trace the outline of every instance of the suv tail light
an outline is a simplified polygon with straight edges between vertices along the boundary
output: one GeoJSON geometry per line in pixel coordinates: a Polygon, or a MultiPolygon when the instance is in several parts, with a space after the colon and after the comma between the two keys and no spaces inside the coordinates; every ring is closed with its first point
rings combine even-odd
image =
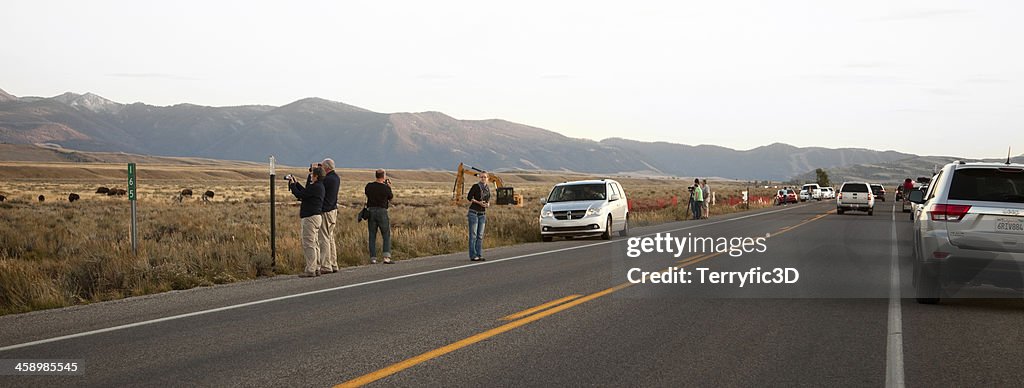
{"type": "Polygon", "coordinates": [[[959,222],[967,214],[971,207],[970,205],[958,205],[936,204],[928,213],[932,221],[942,221],[959,222]]]}

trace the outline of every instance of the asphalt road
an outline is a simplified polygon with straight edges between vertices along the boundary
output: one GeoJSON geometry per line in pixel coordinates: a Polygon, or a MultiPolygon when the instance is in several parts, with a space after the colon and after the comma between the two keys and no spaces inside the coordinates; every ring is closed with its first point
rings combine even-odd
{"type": "Polygon", "coordinates": [[[627,238],[558,241],[487,250],[488,262],[473,264],[462,254],[416,259],[389,266],[367,266],[309,280],[290,276],[33,313],[0,317],[0,359],[82,359],[84,374],[77,376],[0,376],[0,386],[329,386],[353,381],[383,386],[712,386],[883,386],[1024,386],[1024,303],[1015,293],[983,289],[971,295],[985,299],[955,299],[933,306],[916,304],[910,282],[909,222],[901,212],[893,216],[891,203],[879,203],[874,215],[835,215],[832,203],[823,201],[715,218],[632,229],[631,238],[667,233],[677,236],[765,238],[765,251],[740,255],[647,253],[635,258],[627,257],[627,238]],[[692,272],[745,272],[753,268],[794,268],[800,278],[793,284],[702,284],[693,276],[689,284],[629,284],[627,274],[632,267],[655,272],[676,266],[692,272]],[[891,287],[894,270],[900,271],[897,286],[891,287]]]}

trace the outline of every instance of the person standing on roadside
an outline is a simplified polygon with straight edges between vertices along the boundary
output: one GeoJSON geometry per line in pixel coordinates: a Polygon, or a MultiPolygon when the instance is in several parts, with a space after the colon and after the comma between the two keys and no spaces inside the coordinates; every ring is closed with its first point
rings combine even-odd
{"type": "Polygon", "coordinates": [[[367,221],[369,232],[368,246],[371,264],[377,264],[376,236],[379,229],[382,236],[382,255],[384,264],[393,264],[391,257],[391,233],[388,215],[389,204],[393,197],[390,181],[386,175],[386,170],[379,169],[374,172],[376,180],[367,184],[364,190],[366,197],[366,207],[370,213],[367,221]]]}
{"type": "Polygon", "coordinates": [[[708,184],[706,179],[702,180],[701,188],[704,199],[702,210],[702,218],[707,219],[710,215],[709,210],[711,202],[713,198],[710,186],[708,184]]]}
{"type": "Polygon", "coordinates": [[[314,277],[319,275],[320,259],[319,237],[322,220],[321,214],[324,196],[324,186],[320,181],[325,175],[322,167],[315,167],[310,169],[310,183],[305,187],[296,181],[295,177],[291,175],[286,176],[289,181],[289,188],[293,195],[301,201],[300,211],[301,225],[301,239],[305,262],[304,272],[298,276],[303,277],[314,277]]]}
{"type": "Polygon", "coordinates": [[[339,269],[337,258],[336,242],[334,237],[337,219],[338,207],[338,197],[340,186],[340,178],[335,171],[335,163],[332,159],[328,158],[321,161],[321,166],[326,174],[322,180],[325,193],[321,212],[322,224],[319,234],[320,264],[320,273],[325,274],[336,273],[339,269]]]}
{"type": "Polygon", "coordinates": [[[704,202],[703,190],[701,188],[699,179],[694,179],[694,186],[693,193],[692,197],[694,202],[692,207],[693,215],[693,220],[702,219],[702,210],[704,202]]]}
{"type": "Polygon", "coordinates": [[[478,173],[479,182],[473,185],[468,194],[467,198],[471,203],[467,214],[468,223],[469,256],[471,261],[482,261],[486,260],[482,256],[484,231],[486,222],[486,210],[489,206],[489,202],[491,194],[488,182],[488,175],[486,172],[478,173]]]}

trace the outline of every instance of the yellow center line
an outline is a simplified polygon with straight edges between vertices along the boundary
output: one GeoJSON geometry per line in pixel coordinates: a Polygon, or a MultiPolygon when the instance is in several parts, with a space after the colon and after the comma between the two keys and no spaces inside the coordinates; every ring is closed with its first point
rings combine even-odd
{"type": "Polygon", "coordinates": [[[584,296],[579,294],[574,294],[549,302],[524,310],[520,312],[503,317],[499,320],[511,321],[534,313],[566,302],[584,296]]]}
{"type": "Polygon", "coordinates": [[[706,255],[704,254],[699,254],[701,255],[697,255],[682,259],[682,260],[677,261],[677,264],[682,264],[689,261],[694,260],[695,260],[704,256],[706,255]]]}
{"type": "Polygon", "coordinates": [[[347,387],[358,387],[378,380],[394,374],[426,361],[433,359],[514,329],[581,304],[601,297],[631,286],[631,283],[624,283],[617,286],[603,290],[524,318],[514,321],[442,347],[427,352],[394,364],[385,368],[367,374],[335,386],[336,388],[347,387]]]}
{"type": "MultiPolygon", "coordinates": [[[[384,368],[361,376],[335,386],[334,388],[359,387],[387,377],[419,364],[447,354],[490,338],[590,301],[635,285],[627,282],[586,296],[572,295],[521,312],[513,315],[519,315],[531,310],[544,310],[534,314],[527,313],[526,316],[492,329],[485,331],[464,339],[396,363],[384,368]],[[545,310],[547,304],[555,306],[545,310]],[[564,304],[565,300],[570,300],[564,304]]],[[[699,255],[682,260],[675,268],[679,268],[707,260],[723,254],[719,253],[699,255]]],[[[789,228],[788,231],[826,216],[830,211],[789,228]]]]}

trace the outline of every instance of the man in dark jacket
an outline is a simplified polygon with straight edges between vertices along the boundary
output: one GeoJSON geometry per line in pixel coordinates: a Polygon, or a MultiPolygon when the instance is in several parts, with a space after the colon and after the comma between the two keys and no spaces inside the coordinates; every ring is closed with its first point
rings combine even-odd
{"type": "Polygon", "coordinates": [[[391,255],[391,232],[388,214],[388,209],[390,202],[394,197],[390,182],[386,175],[386,171],[380,168],[374,172],[376,180],[367,184],[364,189],[366,197],[366,206],[370,214],[368,221],[368,230],[369,238],[368,247],[371,264],[377,264],[376,236],[378,231],[382,234],[383,264],[392,264],[391,255]]]}
{"type": "Polygon", "coordinates": [[[302,244],[305,260],[305,266],[304,273],[299,277],[313,277],[319,275],[320,262],[319,233],[322,223],[321,215],[325,193],[324,187],[321,181],[325,174],[321,167],[311,168],[310,182],[305,188],[296,181],[294,176],[289,175],[289,189],[297,199],[301,200],[300,214],[302,229],[302,244]]]}
{"type": "Polygon", "coordinates": [[[327,158],[322,161],[321,165],[326,174],[322,181],[325,192],[321,213],[322,219],[322,224],[319,234],[320,264],[320,274],[326,274],[338,272],[339,268],[337,261],[336,243],[334,238],[338,209],[338,195],[340,187],[340,178],[335,171],[335,163],[333,159],[327,158]]]}

